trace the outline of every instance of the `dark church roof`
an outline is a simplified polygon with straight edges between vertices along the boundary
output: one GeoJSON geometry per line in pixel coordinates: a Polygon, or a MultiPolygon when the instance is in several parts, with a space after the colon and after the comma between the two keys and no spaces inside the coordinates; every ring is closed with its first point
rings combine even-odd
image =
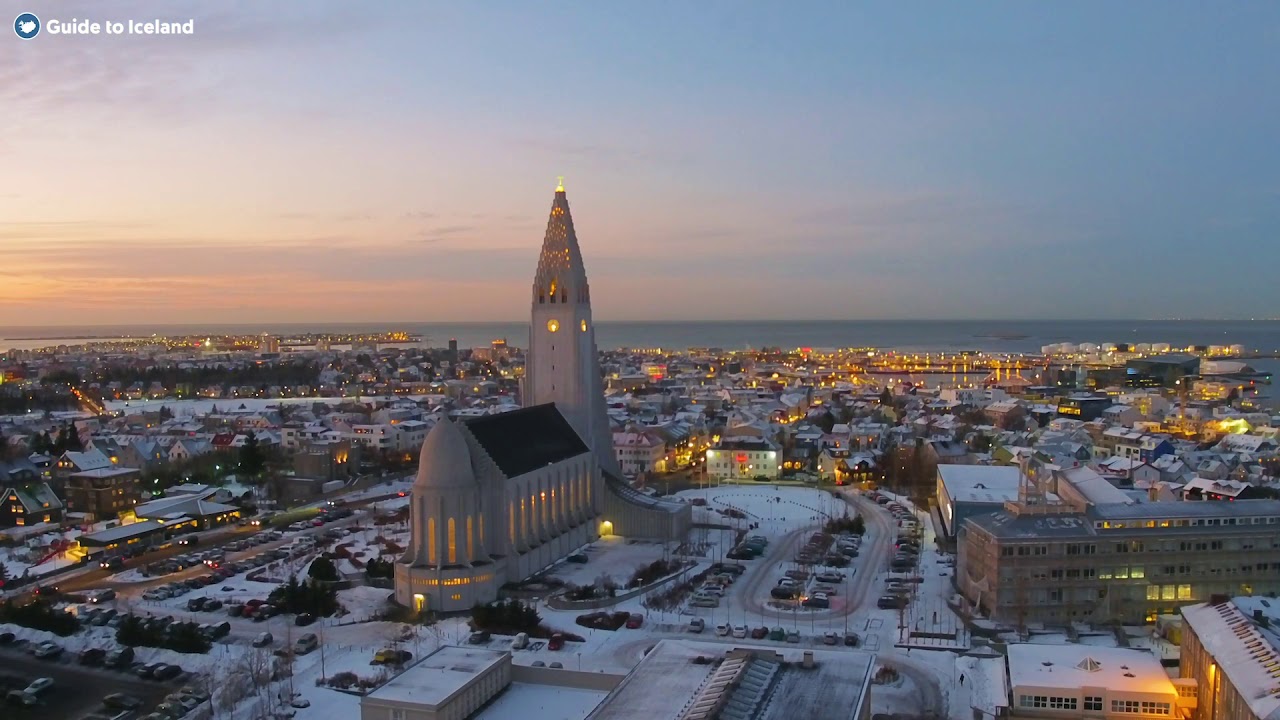
{"type": "Polygon", "coordinates": [[[508,412],[465,420],[466,429],[470,432],[508,478],[516,477],[548,465],[589,452],[586,445],[552,402],[508,412]]]}

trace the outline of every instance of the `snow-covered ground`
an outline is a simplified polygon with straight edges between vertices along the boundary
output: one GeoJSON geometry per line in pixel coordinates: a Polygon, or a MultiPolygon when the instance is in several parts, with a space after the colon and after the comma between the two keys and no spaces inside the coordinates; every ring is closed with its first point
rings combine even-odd
{"type": "Polygon", "coordinates": [[[565,582],[580,586],[592,585],[601,576],[608,576],[620,587],[625,587],[637,568],[661,559],[675,549],[676,543],[664,543],[629,539],[617,536],[602,537],[586,546],[581,551],[589,558],[587,563],[560,562],[547,574],[565,582]]]}

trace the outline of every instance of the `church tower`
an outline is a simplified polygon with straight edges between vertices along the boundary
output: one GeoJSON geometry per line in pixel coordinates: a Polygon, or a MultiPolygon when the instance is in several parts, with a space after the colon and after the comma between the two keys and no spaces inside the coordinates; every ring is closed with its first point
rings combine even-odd
{"type": "Polygon", "coordinates": [[[553,402],[594,454],[600,466],[616,475],[620,475],[612,444],[612,433],[607,416],[590,305],[590,291],[563,183],[556,190],[532,289],[532,313],[529,349],[524,379],[525,407],[553,402]]]}

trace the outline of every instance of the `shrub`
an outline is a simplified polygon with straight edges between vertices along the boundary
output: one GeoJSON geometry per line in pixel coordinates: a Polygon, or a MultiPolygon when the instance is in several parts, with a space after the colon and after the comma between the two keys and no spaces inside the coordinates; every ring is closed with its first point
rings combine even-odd
{"type": "Polygon", "coordinates": [[[534,606],[525,604],[514,598],[485,605],[476,605],[472,611],[471,627],[475,630],[487,630],[494,633],[512,635],[522,632],[533,634],[542,621],[534,606]]]}
{"type": "Polygon", "coordinates": [[[140,646],[165,648],[184,653],[207,653],[213,644],[201,632],[198,624],[191,622],[170,624],[167,628],[156,627],[148,628],[143,619],[136,616],[128,616],[117,629],[116,640],[122,645],[132,647],[140,646]]]}
{"type": "Polygon", "coordinates": [[[368,560],[365,566],[365,570],[367,577],[371,579],[378,578],[385,578],[389,579],[394,577],[394,565],[392,561],[378,558],[373,558],[368,560]]]}
{"type": "Polygon", "coordinates": [[[17,605],[10,599],[0,606],[0,621],[40,630],[51,632],[64,637],[73,634],[78,628],[79,623],[74,615],[55,608],[46,601],[38,599],[28,605],[17,605]]]}
{"type": "Polygon", "coordinates": [[[860,516],[836,518],[828,520],[824,527],[825,532],[832,534],[849,533],[857,535],[862,535],[866,533],[865,520],[860,516]]]}
{"type": "Polygon", "coordinates": [[[336,590],[326,584],[318,582],[298,581],[295,577],[291,577],[288,582],[272,591],[268,597],[268,603],[280,609],[284,612],[294,614],[309,613],[318,617],[333,615],[339,608],[336,590]]]}
{"type": "Polygon", "coordinates": [[[338,581],[340,577],[336,567],[332,560],[324,556],[320,556],[313,561],[308,570],[308,575],[313,579],[319,581],[331,582],[338,581]]]}
{"type": "Polygon", "coordinates": [[[632,578],[627,584],[627,588],[637,588],[660,579],[678,570],[680,566],[678,562],[659,559],[647,565],[637,568],[632,578]]]}

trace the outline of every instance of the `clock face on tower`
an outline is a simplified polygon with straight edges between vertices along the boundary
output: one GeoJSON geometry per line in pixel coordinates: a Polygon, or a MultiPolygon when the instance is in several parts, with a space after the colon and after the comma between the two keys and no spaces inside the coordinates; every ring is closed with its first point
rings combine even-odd
{"type": "Polygon", "coordinates": [[[552,333],[556,332],[559,328],[559,323],[556,319],[552,319],[547,321],[547,329],[552,333]]]}

